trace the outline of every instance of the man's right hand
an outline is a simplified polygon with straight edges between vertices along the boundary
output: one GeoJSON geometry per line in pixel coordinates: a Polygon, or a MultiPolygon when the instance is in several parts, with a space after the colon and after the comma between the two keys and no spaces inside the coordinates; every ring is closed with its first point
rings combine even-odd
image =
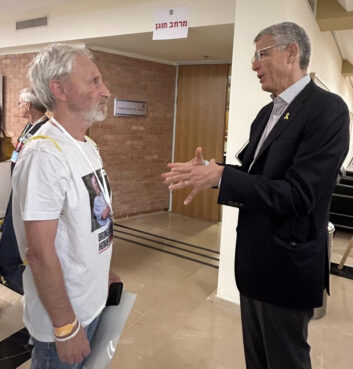
{"type": "Polygon", "coordinates": [[[90,354],[90,346],[84,329],[81,326],[80,329],[76,336],[66,341],[62,342],[56,341],[56,346],[59,359],[63,362],[71,365],[73,364],[82,362],[84,358],[90,354]]]}
{"type": "Polygon", "coordinates": [[[168,162],[167,167],[171,169],[169,172],[162,173],[161,175],[164,184],[168,184],[169,187],[170,182],[166,183],[166,179],[173,175],[173,170],[178,169],[186,168],[190,169],[190,167],[203,166],[207,165],[206,164],[205,160],[203,158],[202,149],[201,147],[197,147],[195,151],[195,157],[192,159],[186,162],[169,163],[168,162]]]}
{"type": "Polygon", "coordinates": [[[195,151],[195,157],[189,161],[188,162],[180,163],[170,163],[166,166],[169,168],[174,168],[184,166],[188,166],[205,165],[205,162],[203,158],[202,149],[201,147],[197,147],[195,151]]]}

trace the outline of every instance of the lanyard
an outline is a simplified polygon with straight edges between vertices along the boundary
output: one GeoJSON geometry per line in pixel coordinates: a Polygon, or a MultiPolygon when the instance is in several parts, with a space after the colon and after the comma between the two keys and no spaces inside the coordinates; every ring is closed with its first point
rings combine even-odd
{"type": "Polygon", "coordinates": [[[32,131],[37,124],[43,121],[46,117],[46,115],[41,116],[36,122],[32,124],[30,123],[27,124],[21,136],[18,140],[18,142],[22,149],[22,144],[24,144],[32,135],[32,131]]]}
{"type": "Polygon", "coordinates": [[[27,134],[30,134],[31,131],[34,126],[32,123],[28,123],[25,128],[21,136],[18,140],[19,143],[23,143],[24,140],[27,134]]]}
{"type": "Polygon", "coordinates": [[[111,215],[113,214],[111,202],[107,185],[103,171],[103,164],[101,158],[97,149],[95,145],[91,139],[86,136],[85,137],[90,144],[91,144],[95,151],[99,159],[98,159],[101,167],[99,168],[102,179],[102,183],[99,178],[91,162],[88,158],[86,154],[81,147],[71,135],[67,131],[56,119],[52,117],[51,120],[53,125],[55,126],[70,139],[79,150],[81,154],[87,163],[91,168],[92,171],[95,176],[101,192],[107,205],[109,206],[111,215]]]}

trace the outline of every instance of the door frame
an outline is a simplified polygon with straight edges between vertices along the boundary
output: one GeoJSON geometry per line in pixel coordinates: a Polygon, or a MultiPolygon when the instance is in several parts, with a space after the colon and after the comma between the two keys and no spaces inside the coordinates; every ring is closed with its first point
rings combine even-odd
{"type": "MultiPolygon", "coordinates": [[[[188,65],[198,65],[213,64],[211,65],[218,64],[228,64],[231,66],[233,60],[223,60],[221,61],[205,61],[185,62],[181,62],[177,63],[176,67],[175,90],[174,106],[173,121],[172,144],[172,149],[171,162],[174,162],[175,156],[175,151],[176,131],[177,110],[178,96],[178,86],[179,70],[179,66],[188,65]]],[[[168,211],[171,212],[173,211],[172,207],[173,199],[173,193],[171,190],[169,193],[169,202],[168,211]]],[[[221,205],[219,217],[219,222],[222,222],[223,210],[221,205]]]]}

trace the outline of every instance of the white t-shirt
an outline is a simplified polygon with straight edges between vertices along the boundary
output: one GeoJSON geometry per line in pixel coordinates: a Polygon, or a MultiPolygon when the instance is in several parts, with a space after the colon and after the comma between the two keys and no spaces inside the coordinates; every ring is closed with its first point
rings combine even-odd
{"type": "MultiPolygon", "coordinates": [[[[52,137],[61,148],[61,152],[50,139],[40,139],[29,141],[21,152],[12,176],[13,196],[13,220],[21,257],[25,260],[25,251],[27,246],[23,221],[59,219],[55,243],[56,251],[61,264],[67,293],[75,313],[82,326],[86,326],[97,317],[104,307],[107,299],[109,273],[113,233],[111,220],[102,226],[96,221],[94,213],[94,201],[96,194],[92,184],[92,170],[75,144],[56,127],[48,123],[37,132],[36,136],[42,135],[52,137]]],[[[24,296],[24,322],[31,335],[39,341],[48,342],[54,341],[52,322],[39,298],[30,267],[28,265],[23,273],[24,296]]],[[[101,160],[92,142],[76,141],[84,151],[101,180],[101,160]]]]}

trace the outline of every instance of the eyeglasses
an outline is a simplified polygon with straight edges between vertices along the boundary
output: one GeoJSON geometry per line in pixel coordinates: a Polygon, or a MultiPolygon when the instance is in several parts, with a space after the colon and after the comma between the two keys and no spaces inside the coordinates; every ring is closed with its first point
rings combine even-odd
{"type": "Polygon", "coordinates": [[[253,58],[251,60],[252,65],[255,61],[260,60],[260,61],[262,60],[264,56],[269,55],[263,51],[268,50],[272,48],[281,46],[285,46],[288,44],[275,44],[270,46],[262,48],[261,48],[255,51],[253,58]]]}
{"type": "Polygon", "coordinates": [[[27,104],[28,102],[29,101],[24,101],[22,102],[18,102],[18,106],[21,106],[23,104],[27,104]]]}

